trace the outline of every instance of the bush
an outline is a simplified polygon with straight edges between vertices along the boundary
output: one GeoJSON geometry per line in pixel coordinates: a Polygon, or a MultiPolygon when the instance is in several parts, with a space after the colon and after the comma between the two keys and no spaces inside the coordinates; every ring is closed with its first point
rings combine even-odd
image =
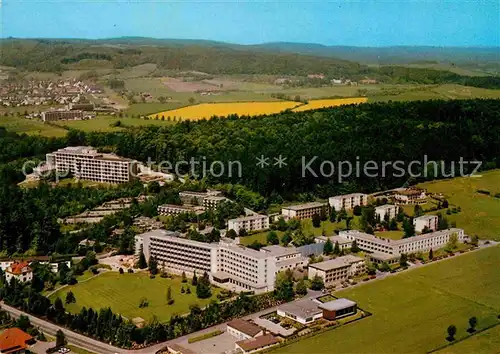
{"type": "Polygon", "coordinates": [[[129,273],[134,273],[134,270],[131,268],[130,268],[126,271],[129,273]]]}
{"type": "Polygon", "coordinates": [[[475,191],[478,193],[487,195],[491,195],[490,191],[482,189],[479,189],[475,191]]]}
{"type": "Polygon", "coordinates": [[[155,275],[152,274],[148,277],[151,279],[155,279],[155,275]]]}
{"type": "Polygon", "coordinates": [[[188,339],[188,343],[194,343],[200,341],[217,336],[225,332],[221,330],[215,330],[215,331],[207,333],[206,334],[195,337],[192,337],[188,339]]]}

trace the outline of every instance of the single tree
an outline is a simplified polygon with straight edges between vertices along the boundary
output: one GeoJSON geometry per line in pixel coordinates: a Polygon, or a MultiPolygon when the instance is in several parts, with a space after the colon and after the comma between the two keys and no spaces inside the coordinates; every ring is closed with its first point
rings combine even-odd
{"type": "Polygon", "coordinates": [[[317,290],[315,291],[322,290],[324,287],[324,283],[322,278],[317,275],[315,275],[311,281],[311,282],[310,286],[311,290],[317,290]]]}
{"type": "Polygon", "coordinates": [[[357,241],[355,240],[354,239],[351,245],[351,251],[352,253],[356,253],[360,252],[360,250],[357,244],[357,241]]]}
{"type": "Polygon", "coordinates": [[[172,298],[172,291],[170,285],[167,289],[166,300],[167,298],[167,304],[170,305],[174,303],[174,300],[172,298]]]}
{"type": "Polygon", "coordinates": [[[279,243],[279,239],[277,233],[274,231],[270,231],[267,235],[267,243],[273,245],[278,245],[279,243]]]}
{"type": "Polygon", "coordinates": [[[433,260],[434,258],[432,247],[429,251],[429,252],[428,256],[429,260],[433,260]]]}
{"type": "Polygon", "coordinates": [[[302,279],[298,281],[296,285],[296,289],[295,292],[299,295],[306,295],[307,293],[307,287],[305,281],[302,279]]]}
{"type": "Polygon", "coordinates": [[[198,281],[196,288],[196,293],[198,298],[202,299],[209,298],[211,295],[211,290],[209,277],[207,272],[205,272],[201,278],[198,281]]]}
{"type": "Polygon", "coordinates": [[[287,246],[292,240],[292,236],[290,231],[286,231],[282,237],[281,238],[281,243],[283,246],[287,246]]]}
{"type": "Polygon", "coordinates": [[[119,274],[124,274],[124,272],[123,268],[120,267],[119,270],[119,274]]]}
{"type": "Polygon", "coordinates": [[[151,275],[156,275],[158,272],[158,266],[157,261],[155,257],[151,256],[149,260],[148,267],[151,275]]]}
{"type": "Polygon", "coordinates": [[[312,221],[313,227],[318,228],[321,226],[321,218],[319,214],[315,213],[312,217],[312,221]]]}
{"type": "Polygon", "coordinates": [[[323,252],[325,255],[329,255],[333,253],[333,246],[332,241],[328,238],[324,245],[323,252]]]}
{"type": "Polygon", "coordinates": [[[275,289],[274,293],[277,300],[281,300],[288,301],[292,300],[294,297],[293,280],[289,273],[285,272],[280,272],[276,275],[275,284],[275,289]]]}
{"type": "Polygon", "coordinates": [[[402,253],[400,257],[400,259],[399,263],[401,267],[407,267],[408,265],[408,258],[407,254],[402,253]]]}
{"type": "Polygon", "coordinates": [[[198,282],[198,280],[196,274],[196,270],[195,272],[194,270],[192,279],[191,283],[193,286],[197,286],[198,282]]]}
{"type": "Polygon", "coordinates": [[[66,304],[75,303],[76,301],[76,299],[72,291],[69,291],[66,295],[65,302],[66,304]]]}
{"type": "Polygon", "coordinates": [[[333,254],[338,255],[341,253],[340,247],[338,241],[336,241],[335,244],[333,251],[333,254]]]}
{"type": "Polygon", "coordinates": [[[477,323],[477,319],[474,315],[473,317],[469,318],[468,324],[469,322],[469,327],[468,331],[471,333],[475,332],[476,330],[477,323]]]}
{"type": "Polygon", "coordinates": [[[62,347],[66,344],[66,341],[64,333],[59,329],[56,333],[56,346],[57,348],[62,347]]]}
{"type": "Polygon", "coordinates": [[[450,325],[447,329],[447,333],[448,335],[447,340],[449,341],[453,341],[455,340],[454,336],[455,337],[457,330],[456,326],[454,325],[450,325]]]}
{"type": "Polygon", "coordinates": [[[148,266],[146,260],[146,259],[143,252],[141,251],[138,262],[137,263],[137,267],[140,269],[146,269],[148,266]]]}
{"type": "Polygon", "coordinates": [[[226,234],[226,237],[233,239],[234,239],[238,236],[235,230],[233,229],[229,229],[226,234]]]}
{"type": "Polygon", "coordinates": [[[181,281],[182,283],[186,283],[187,282],[187,278],[185,273],[183,270],[181,277],[181,281]]]}
{"type": "Polygon", "coordinates": [[[362,214],[362,209],[360,205],[356,205],[353,209],[353,214],[356,216],[361,216],[362,214]]]}
{"type": "Polygon", "coordinates": [[[336,211],[334,207],[333,206],[330,212],[330,214],[329,221],[333,223],[337,221],[336,218],[337,220],[337,215],[336,211]]]}

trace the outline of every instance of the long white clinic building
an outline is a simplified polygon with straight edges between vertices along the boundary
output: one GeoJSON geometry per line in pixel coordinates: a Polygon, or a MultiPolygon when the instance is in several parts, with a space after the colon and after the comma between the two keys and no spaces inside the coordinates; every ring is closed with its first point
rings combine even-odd
{"type": "Polygon", "coordinates": [[[46,162],[45,169],[41,168],[34,169],[34,173],[40,173],[48,168],[54,170],[61,175],[70,174],[78,179],[110,183],[126,183],[133,179],[138,173],[137,161],[108,153],[100,153],[92,147],[84,146],[71,146],[53,152],[46,155],[46,162]]]}
{"type": "Polygon", "coordinates": [[[205,243],[179,237],[179,233],[158,229],[135,236],[135,248],[136,256],[143,252],[147,261],[151,256],[156,259],[160,268],[164,267],[167,271],[178,274],[185,272],[190,275],[195,271],[199,274],[205,272],[209,274],[213,283],[219,286],[236,291],[253,291],[260,293],[274,290],[274,284],[277,273],[288,269],[294,269],[300,266],[305,267],[308,263],[308,258],[302,256],[300,252],[294,247],[271,246],[265,247],[258,251],[238,244],[232,239],[222,239],[217,243],[205,243]]]}
{"type": "Polygon", "coordinates": [[[451,235],[456,234],[458,242],[463,242],[466,236],[463,229],[453,228],[397,240],[393,240],[379,237],[355,230],[341,231],[338,235],[352,241],[355,240],[360,249],[371,252],[387,254],[397,256],[404,254],[427,251],[431,249],[437,249],[445,246],[449,242],[451,235]]]}

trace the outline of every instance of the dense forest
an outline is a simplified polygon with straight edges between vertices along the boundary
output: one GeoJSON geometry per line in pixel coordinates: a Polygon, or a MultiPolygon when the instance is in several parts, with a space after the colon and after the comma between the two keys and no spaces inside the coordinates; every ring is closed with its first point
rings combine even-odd
{"type": "Polygon", "coordinates": [[[336,165],[341,161],[360,162],[361,166],[367,161],[410,161],[427,159],[448,162],[455,161],[457,170],[460,157],[467,161],[479,160],[484,162],[483,168],[499,167],[500,135],[500,100],[476,100],[456,101],[430,101],[379,103],[348,106],[296,113],[288,112],[255,118],[241,117],[217,118],[200,122],[185,121],[175,125],[137,128],[118,133],[103,135],[72,134],[73,143],[101,146],[114,145],[118,154],[144,161],[175,161],[206,158],[207,166],[212,161],[223,161],[226,167],[229,161],[241,161],[243,175],[239,176],[234,172],[230,178],[227,173],[217,178],[206,176],[211,183],[225,183],[242,184],[267,197],[275,197],[294,200],[301,193],[312,192],[321,197],[347,192],[360,191],[372,191],[389,187],[400,186],[408,180],[408,173],[401,177],[393,176],[393,170],[387,169],[386,176],[373,178],[353,175],[339,183],[339,170],[327,177],[303,172],[303,156],[306,164],[317,155],[316,161],[309,165],[312,170],[318,172],[322,161],[331,161],[336,165]],[[273,165],[263,168],[256,166],[257,158],[263,155],[272,159],[281,155],[287,158],[287,166],[278,167],[273,165]]]}
{"type": "Polygon", "coordinates": [[[213,44],[213,46],[192,44],[180,45],[169,44],[165,45],[112,44],[101,41],[71,40],[27,40],[5,39],[0,41],[1,51],[0,64],[30,71],[59,72],[71,68],[71,64],[90,59],[107,67],[118,69],[149,63],[157,64],[160,69],[175,70],[195,70],[217,75],[224,74],[258,74],[303,76],[314,73],[322,73],[329,77],[341,77],[357,80],[369,77],[387,83],[412,83],[431,84],[454,83],[486,88],[500,88],[500,77],[469,77],[456,74],[449,71],[400,67],[371,67],[354,62],[329,57],[275,52],[213,44]]]}

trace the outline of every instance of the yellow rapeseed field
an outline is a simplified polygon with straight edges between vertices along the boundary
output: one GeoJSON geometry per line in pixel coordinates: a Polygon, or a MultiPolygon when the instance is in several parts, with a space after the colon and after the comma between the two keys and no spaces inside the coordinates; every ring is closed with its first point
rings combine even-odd
{"type": "Polygon", "coordinates": [[[206,103],[194,105],[172,110],[156,113],[149,116],[151,118],[161,118],[162,116],[166,119],[169,117],[173,118],[174,117],[190,120],[196,120],[204,118],[210,118],[213,116],[227,116],[231,114],[246,115],[254,116],[258,115],[267,114],[278,113],[284,110],[296,107],[300,103],[288,101],[277,101],[275,102],[249,102],[227,103],[206,103]]]}
{"type": "Polygon", "coordinates": [[[297,112],[328,107],[331,107],[344,105],[364,103],[368,101],[366,97],[358,97],[356,98],[351,98],[331,99],[327,99],[309,100],[307,104],[298,107],[292,110],[297,112]]]}

